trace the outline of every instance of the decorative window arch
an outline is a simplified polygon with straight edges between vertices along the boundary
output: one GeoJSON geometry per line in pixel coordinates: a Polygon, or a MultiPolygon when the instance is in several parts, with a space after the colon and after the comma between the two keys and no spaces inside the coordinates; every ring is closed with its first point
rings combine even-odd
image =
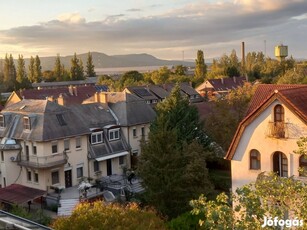
{"type": "Polygon", "coordinates": [[[255,149],[252,149],[250,152],[250,169],[253,170],[259,170],[261,167],[261,156],[259,151],[255,149]]]}
{"type": "Polygon", "coordinates": [[[278,104],[274,107],[274,122],[284,122],[284,109],[282,105],[278,104]]]}
{"type": "Polygon", "coordinates": [[[277,173],[280,177],[288,177],[288,161],[287,156],[283,153],[279,151],[277,151],[273,153],[273,171],[277,173]]]}

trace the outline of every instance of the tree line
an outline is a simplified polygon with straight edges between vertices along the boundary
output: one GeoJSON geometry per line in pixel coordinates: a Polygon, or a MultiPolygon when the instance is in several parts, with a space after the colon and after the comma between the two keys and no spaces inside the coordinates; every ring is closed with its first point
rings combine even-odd
{"type": "Polygon", "coordinates": [[[53,70],[42,71],[41,61],[38,55],[34,56],[36,57],[31,56],[28,67],[26,68],[25,62],[23,55],[19,55],[16,64],[15,63],[12,54],[6,54],[4,60],[0,64],[0,78],[1,90],[2,92],[9,91],[17,90],[23,88],[27,88],[31,87],[31,83],[38,83],[42,81],[48,82],[57,81],[68,81],[83,80],[88,77],[96,77],[92,56],[89,51],[87,61],[84,71],[83,61],[77,57],[76,52],[71,60],[71,64],[70,69],[66,69],[64,65],[61,62],[60,54],[55,58],[55,62],[53,70]]]}

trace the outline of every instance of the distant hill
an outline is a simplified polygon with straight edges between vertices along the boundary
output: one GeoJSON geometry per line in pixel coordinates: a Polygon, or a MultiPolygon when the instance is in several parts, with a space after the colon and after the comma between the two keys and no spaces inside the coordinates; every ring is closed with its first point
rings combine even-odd
{"type": "MultiPolygon", "coordinates": [[[[92,52],[93,62],[96,68],[106,68],[129,67],[153,66],[174,66],[182,64],[186,66],[194,66],[194,62],[183,61],[175,60],[165,60],[159,59],[151,55],[143,53],[144,54],[138,54],[116,55],[110,56],[103,53],[96,52],[92,52]]],[[[52,70],[54,66],[56,56],[52,56],[50,57],[40,57],[41,63],[43,70],[52,70]]],[[[67,56],[61,57],[61,63],[64,64],[65,68],[70,69],[70,62],[73,56],[74,55],[67,56]]],[[[87,57],[87,53],[77,55],[83,62],[84,68],[86,65],[87,57]]],[[[29,64],[29,58],[25,58],[26,69],[29,64]]]]}

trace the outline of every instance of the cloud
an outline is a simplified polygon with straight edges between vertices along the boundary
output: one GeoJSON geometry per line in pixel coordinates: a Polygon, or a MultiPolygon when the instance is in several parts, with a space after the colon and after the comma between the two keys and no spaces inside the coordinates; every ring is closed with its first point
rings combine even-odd
{"type": "Polygon", "coordinates": [[[40,51],[67,54],[91,51],[99,51],[111,54],[115,53],[119,54],[127,52],[144,52],[161,53],[160,57],[166,57],[182,50],[186,50],[186,56],[198,49],[207,49],[210,56],[215,55],[216,51],[223,52],[228,47],[241,44],[239,42],[244,40],[249,48],[259,49],[263,48],[263,40],[267,40],[268,45],[281,41],[289,45],[289,51],[296,50],[297,55],[301,55],[303,51],[298,47],[300,43],[295,43],[294,39],[303,43],[306,38],[305,32],[300,28],[307,28],[307,17],[299,17],[306,13],[307,1],[291,1],[279,0],[280,4],[276,7],[272,7],[277,0],[266,0],[267,4],[260,0],[237,0],[233,2],[222,2],[217,4],[201,3],[188,4],[183,7],[170,10],[159,15],[136,18],[128,18],[125,14],[111,15],[100,21],[88,22],[78,13],[74,13],[61,15],[55,20],[31,26],[18,27],[0,31],[0,44],[13,45],[17,44],[24,49],[32,49],[36,48],[40,51]],[[254,2],[265,5],[259,8],[254,2]]]}
{"type": "Polygon", "coordinates": [[[132,12],[139,12],[143,10],[136,8],[130,8],[132,9],[128,9],[125,11],[132,12]]]}

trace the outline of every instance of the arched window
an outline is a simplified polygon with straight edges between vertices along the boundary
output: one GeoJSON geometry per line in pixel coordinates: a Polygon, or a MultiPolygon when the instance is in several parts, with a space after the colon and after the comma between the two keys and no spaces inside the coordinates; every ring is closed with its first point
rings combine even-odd
{"type": "Polygon", "coordinates": [[[283,153],[278,151],[273,154],[273,171],[277,173],[280,177],[288,177],[288,161],[286,155],[283,153]]]}
{"type": "Polygon", "coordinates": [[[258,170],[262,167],[261,166],[260,160],[261,160],[260,156],[260,152],[257,150],[254,149],[250,151],[250,169],[254,170],[258,170]]]}
{"type": "Polygon", "coordinates": [[[274,109],[274,122],[283,122],[284,120],[284,109],[282,105],[279,104],[275,106],[274,109]]]}
{"type": "Polygon", "coordinates": [[[307,156],[306,158],[303,154],[299,159],[299,166],[303,171],[304,172],[300,172],[300,176],[307,176],[307,156]]]}

